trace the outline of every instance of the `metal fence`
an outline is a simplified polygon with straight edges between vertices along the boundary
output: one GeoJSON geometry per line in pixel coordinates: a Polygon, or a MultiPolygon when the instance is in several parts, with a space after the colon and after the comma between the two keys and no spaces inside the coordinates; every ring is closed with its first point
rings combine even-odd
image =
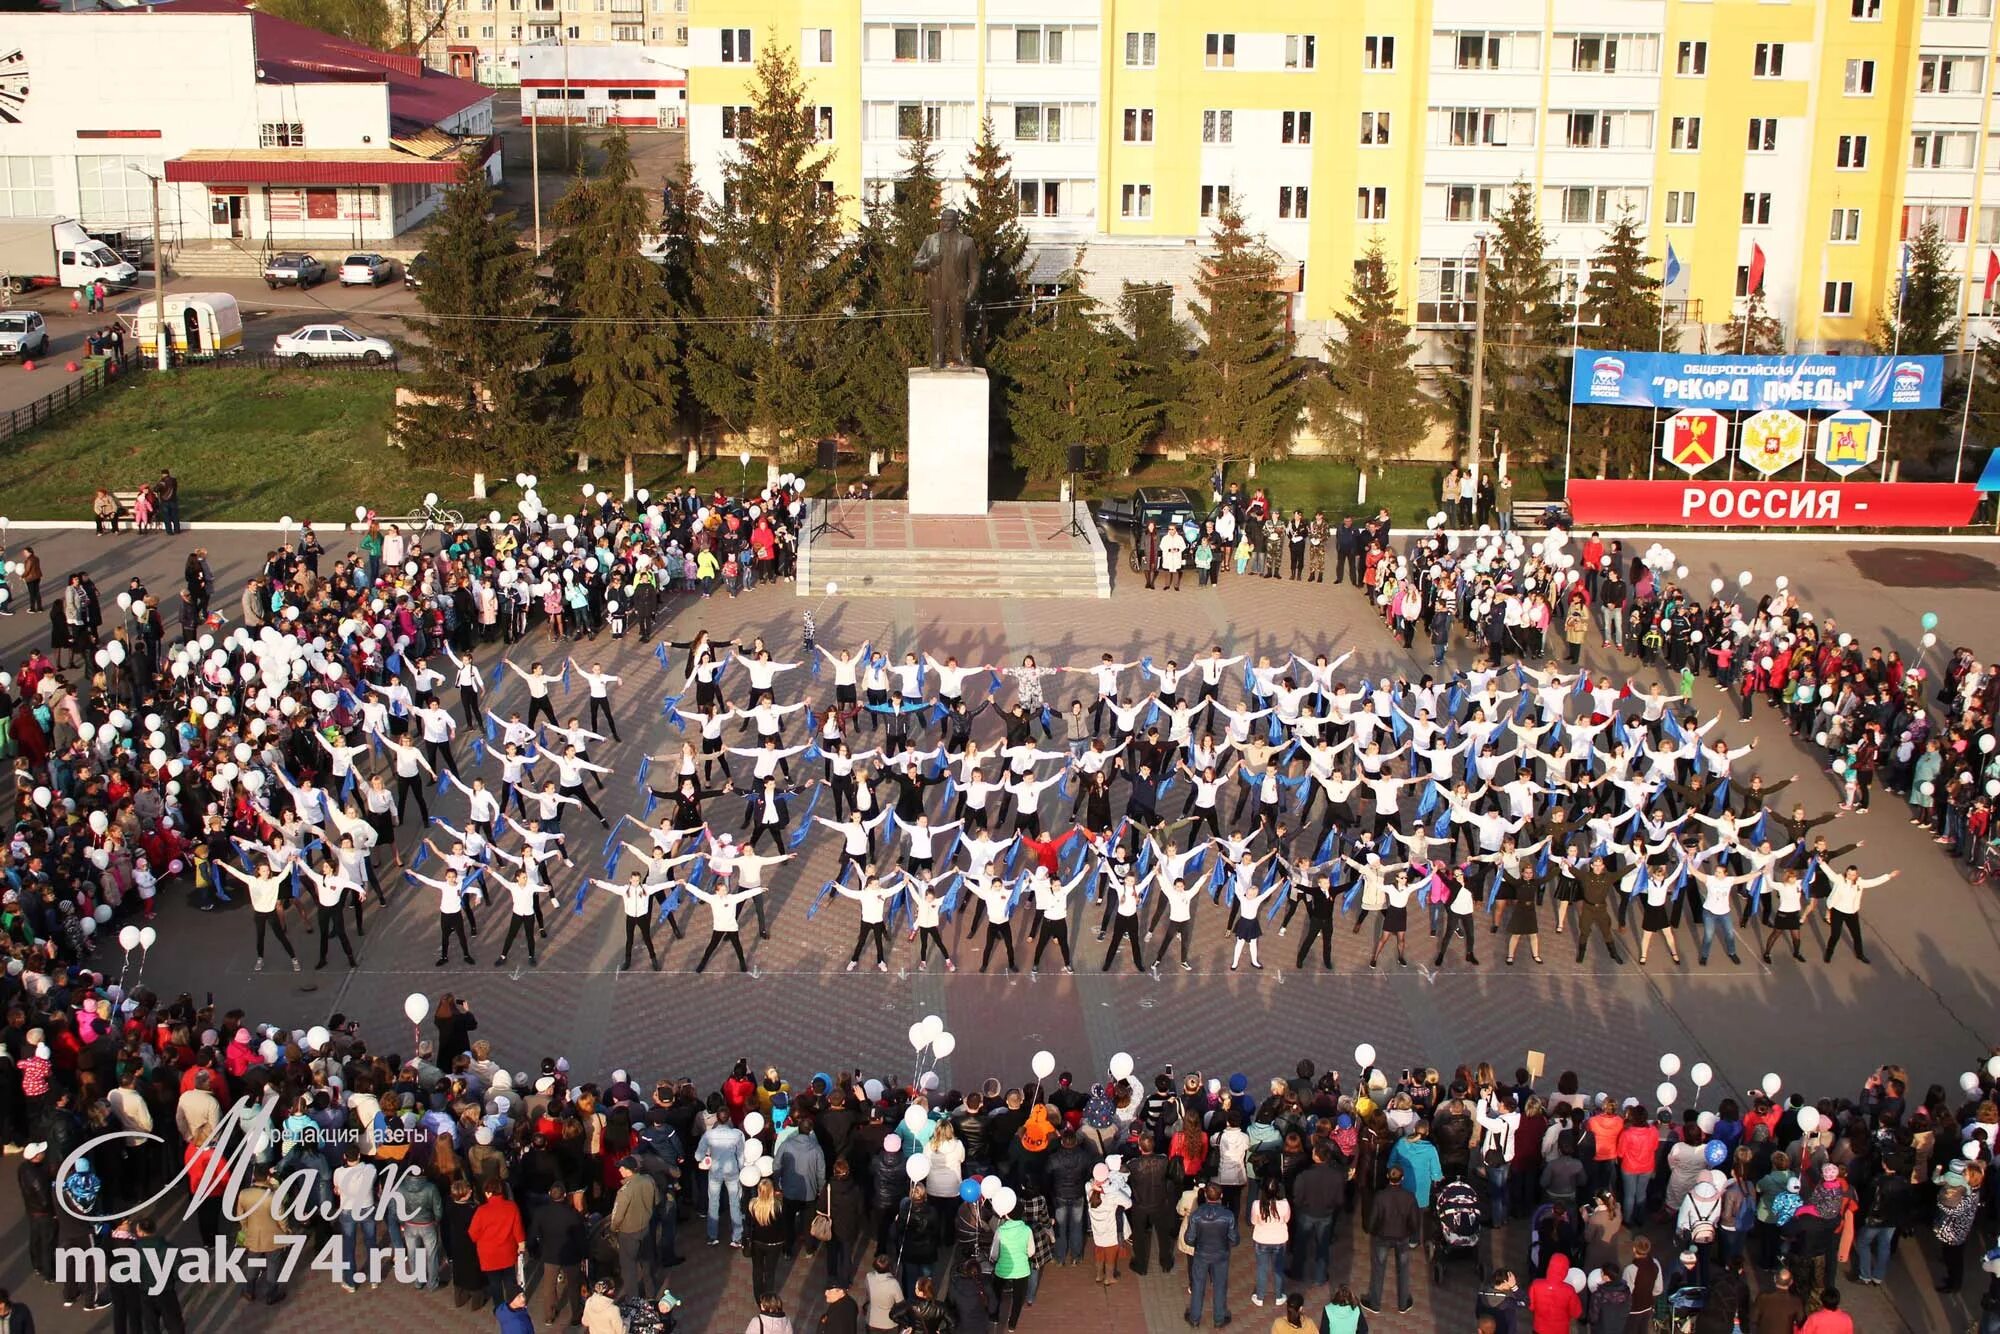
{"type": "Polygon", "coordinates": [[[116,376],[112,370],[112,358],[93,359],[83,372],[54,391],[28,404],[0,414],[0,442],[41,426],[66,413],[116,381],[117,376],[130,374],[139,367],[136,352],[128,351],[117,363],[116,376]]]}
{"type": "Polygon", "coordinates": [[[370,363],[359,358],[345,357],[308,357],[267,353],[241,353],[234,355],[197,358],[184,360],[176,356],[175,369],[219,369],[297,371],[334,370],[395,371],[400,368],[394,358],[370,363]]]}

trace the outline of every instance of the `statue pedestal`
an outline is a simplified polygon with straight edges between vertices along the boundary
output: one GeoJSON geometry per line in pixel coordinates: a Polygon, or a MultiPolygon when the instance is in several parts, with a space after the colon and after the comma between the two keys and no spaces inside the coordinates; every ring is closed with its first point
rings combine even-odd
{"type": "Polygon", "coordinates": [[[985,371],[977,368],[928,369],[914,367],[908,371],[909,463],[908,509],[911,515],[985,515],[988,511],[989,435],[989,380],[985,371]]]}

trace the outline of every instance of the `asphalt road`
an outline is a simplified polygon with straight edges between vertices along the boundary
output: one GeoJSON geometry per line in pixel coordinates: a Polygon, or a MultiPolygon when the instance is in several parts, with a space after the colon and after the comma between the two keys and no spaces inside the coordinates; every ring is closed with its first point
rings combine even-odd
{"type": "MultiPolygon", "coordinates": [[[[618,973],[619,921],[601,900],[558,913],[539,968],[491,966],[499,941],[479,938],[476,967],[433,968],[435,919],[426,891],[408,891],[370,918],[359,969],[314,970],[315,939],[298,937],[306,971],[254,971],[249,922],[239,911],[197,915],[179,894],[166,907],[145,983],[170,994],[184,987],[284,1024],[309,1025],[340,1009],[394,1043],[408,992],[470,994],[503,1063],[521,1069],[557,1052],[593,1075],[622,1064],[644,1079],[686,1073],[711,1088],[737,1055],[775,1063],[794,1077],[850,1061],[895,1078],[911,1057],[903,1032],[923,1012],[943,1015],[959,1046],[939,1071],[948,1085],[970,1086],[989,1073],[1024,1079],[1030,1053],[1045,1046],[1082,1075],[1125,1049],[1147,1070],[1166,1060],[1214,1074],[1287,1072],[1301,1054],[1341,1067],[1358,1041],[1373,1042],[1387,1067],[1490,1059],[1508,1068],[1540,1050],[1551,1072],[1576,1068],[1593,1087],[1652,1089],[1664,1050],[1716,1069],[1704,1106],[1775,1071],[1801,1091],[1851,1091],[1885,1059],[1947,1086],[2000,1040],[1993,969],[2000,917],[1992,889],[1970,887],[1885,795],[1874,811],[1841,819],[1838,837],[1867,839],[1856,861],[1869,873],[1900,866],[1906,875],[1869,898],[1865,918],[1874,965],[1817,961],[1823,927],[1809,928],[1807,965],[1716,959],[1702,969],[1688,939],[1678,967],[1657,947],[1647,968],[1611,965],[1600,950],[1577,966],[1569,937],[1543,936],[1545,964],[1501,965],[1503,941],[1481,934],[1481,967],[1368,971],[1364,938],[1340,937],[1333,974],[1293,969],[1294,940],[1266,933],[1266,972],[1231,973],[1220,915],[1197,916],[1195,972],[1162,977],[1098,972],[1101,948],[1081,929],[1077,975],[1002,976],[916,971],[914,945],[896,939],[890,975],[843,972],[855,923],[845,904],[807,916],[836,859],[830,837],[813,837],[770,895],[772,939],[751,945],[755,974],[691,973],[706,927],[697,915],[685,943],[663,940],[664,970],[618,973]]],[[[833,600],[817,613],[822,642],[956,653],[964,661],[1094,662],[1100,652],[1188,656],[1217,641],[1229,652],[1356,651],[1349,670],[1380,676],[1423,671],[1349,589],[1236,579],[1207,592],[1150,593],[1122,578],[1111,602],[833,600]]],[[[1756,593],[1781,572],[1849,632],[1916,657],[1919,613],[1937,609],[1945,643],[1983,641],[2000,619],[2000,575],[1982,547],[1941,554],[1901,547],[1681,542],[1695,582],[1751,569],[1756,593]]],[[[610,814],[643,809],[631,778],[641,755],[679,746],[680,735],[658,718],[660,698],[680,687],[645,646],[599,640],[578,656],[614,667],[623,741],[598,757],[617,770],[600,799],[610,814]]],[[[132,573],[171,594],[187,540],[35,535],[54,587],[66,568],[91,568],[108,596],[132,573]]],[[[667,634],[767,635],[780,657],[795,650],[801,604],[788,586],[679,607],[667,634]]],[[[1832,785],[1771,715],[1723,725],[1728,738],[1761,743],[1738,771],[1801,777],[1792,792],[1817,813],[1837,802],[1832,785]]],[[[1907,1252],[1887,1297],[1850,1287],[1865,1329],[1946,1329],[1958,1323],[1907,1252]]],[[[732,1332],[749,1316],[741,1263],[722,1275],[701,1251],[675,1280],[689,1295],[692,1327],[732,1332]]],[[[342,1301],[318,1283],[286,1320],[332,1329],[362,1307],[466,1329],[489,1328],[490,1317],[451,1319],[436,1301],[402,1293],[342,1301]]],[[[1117,1325],[1136,1321],[1161,1334],[1173,1323],[1174,1281],[1152,1280],[1110,1295],[1076,1286],[1075,1298],[1117,1325]]],[[[206,534],[225,606],[265,541],[253,535],[206,534]]],[[[1468,1295],[1425,1299],[1405,1328],[1462,1330],[1468,1295]]],[[[0,657],[15,659],[46,627],[22,615],[0,621],[0,657]]],[[[276,1328],[212,1301],[201,1328],[276,1328]]],[[[597,873],[599,834],[577,826],[580,872],[597,873]]],[[[17,1238],[11,1198],[0,1198],[0,1243],[17,1238]]],[[[503,710],[523,706],[510,676],[491,701],[503,710]]],[[[0,1283],[20,1280],[18,1248],[0,1261],[0,1283]]],[[[1594,648],[1585,659],[1595,670],[1626,670],[1594,648]]],[[[793,676],[780,693],[831,693],[793,676]]],[[[560,655],[540,638],[515,655],[560,655]]],[[[737,819],[734,801],[717,801],[711,818],[737,819]]],[[[1706,682],[1698,695],[1706,711],[1723,703],[1706,682]]],[[[581,694],[558,699],[560,712],[582,711],[581,694]]]]}

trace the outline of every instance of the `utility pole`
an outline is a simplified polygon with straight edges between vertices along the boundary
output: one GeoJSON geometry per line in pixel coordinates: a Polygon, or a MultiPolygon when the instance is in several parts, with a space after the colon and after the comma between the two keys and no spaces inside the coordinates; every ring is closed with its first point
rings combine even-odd
{"type": "Polygon", "coordinates": [[[169,329],[164,306],[163,274],[164,258],[164,240],[161,228],[159,202],[160,178],[132,164],[128,164],[128,169],[137,171],[146,176],[150,183],[155,311],[156,364],[158,369],[164,371],[170,368],[171,360],[169,341],[169,329]]]}
{"type": "MultiPolygon", "coordinates": [[[[534,253],[538,260],[542,252],[542,220],[539,175],[539,156],[538,149],[540,116],[536,105],[536,115],[523,117],[529,121],[530,136],[534,253]]],[[[521,91],[521,100],[524,111],[528,104],[527,90],[524,86],[521,91]]]]}
{"type": "Polygon", "coordinates": [[[1483,371],[1487,306],[1485,297],[1488,250],[1487,237],[1482,234],[1478,240],[1478,254],[1475,291],[1476,303],[1468,431],[1469,449],[1475,497],[1477,493],[1483,402],[1483,371]]]}

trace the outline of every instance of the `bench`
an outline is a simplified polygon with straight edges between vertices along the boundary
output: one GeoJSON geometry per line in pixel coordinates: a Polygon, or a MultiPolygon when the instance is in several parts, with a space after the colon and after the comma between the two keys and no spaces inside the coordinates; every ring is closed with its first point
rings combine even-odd
{"type": "Polygon", "coordinates": [[[137,489],[130,490],[115,490],[112,494],[118,505],[117,518],[119,523],[127,526],[136,521],[136,503],[139,493],[137,489]]]}
{"type": "Polygon", "coordinates": [[[1517,500],[1512,502],[1511,508],[1513,521],[1516,528],[1541,528],[1549,511],[1560,508],[1563,502],[1540,500],[1517,500]]]}

